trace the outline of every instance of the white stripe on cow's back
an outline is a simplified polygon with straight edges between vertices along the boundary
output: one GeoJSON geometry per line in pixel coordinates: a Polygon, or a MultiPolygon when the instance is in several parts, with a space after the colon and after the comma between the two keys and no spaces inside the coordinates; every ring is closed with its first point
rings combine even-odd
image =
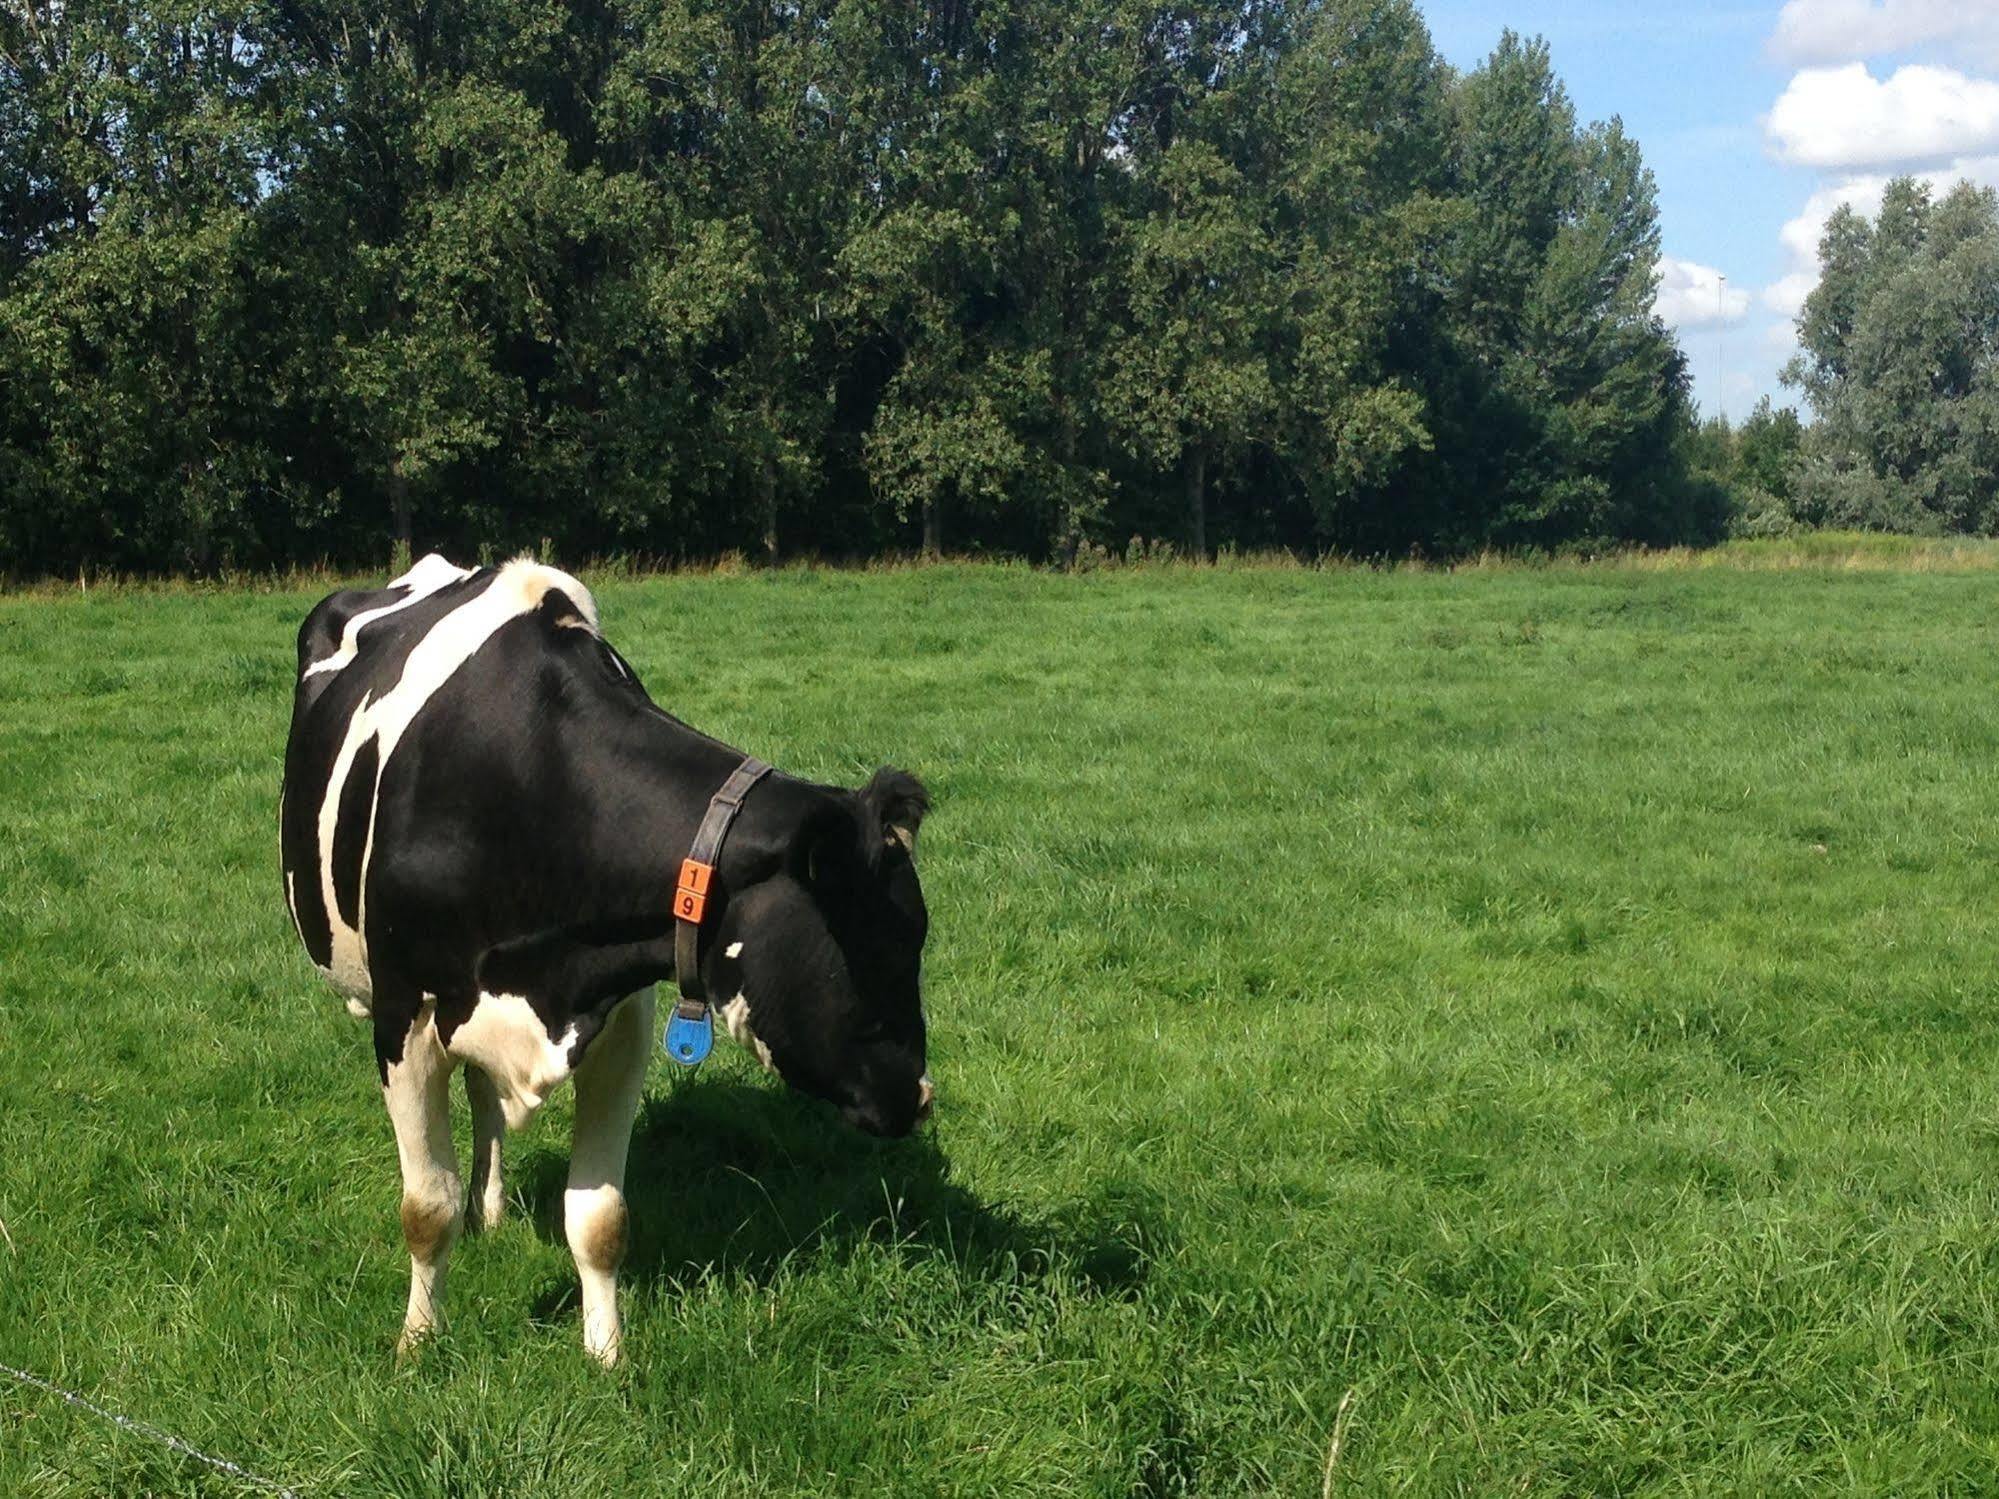
{"type": "Polygon", "coordinates": [[[390,589],[405,588],[409,590],[405,596],[390,603],[359,613],[345,624],[339,646],[334,653],[307,667],[301,677],[338,671],[357,658],[359,645],[359,632],[367,624],[410,607],[444,587],[471,575],[471,570],[453,564],[439,554],[432,552],[416,563],[404,574],[387,585],[390,589]]]}
{"type": "Polygon", "coordinates": [[[524,558],[505,564],[491,585],[439,619],[410,651],[399,679],[380,699],[366,694],[352,717],[326,784],[318,818],[318,872],[331,935],[329,978],[351,1001],[370,995],[366,945],[366,891],[381,778],[402,736],[419,711],[495,632],[510,620],[538,608],[549,590],[561,590],[596,630],[596,605],[582,584],[564,572],[524,558]],[[355,925],[349,927],[340,914],[333,876],[333,843],[342,793],[356,754],[371,736],[377,739],[376,783],[369,793],[367,834],[363,845],[355,925]]]}

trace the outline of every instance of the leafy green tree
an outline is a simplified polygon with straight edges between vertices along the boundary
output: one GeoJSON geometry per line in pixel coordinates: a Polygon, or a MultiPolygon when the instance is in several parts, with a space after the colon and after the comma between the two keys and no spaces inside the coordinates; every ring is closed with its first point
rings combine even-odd
{"type": "Polygon", "coordinates": [[[1200,140],[1183,140],[1166,149],[1147,171],[1147,185],[1158,199],[1153,212],[1131,230],[1127,292],[1131,318],[1115,340],[1111,369],[1116,387],[1105,400],[1133,452],[1162,471],[1180,470],[1185,483],[1185,541],[1196,557],[1208,553],[1208,501],[1212,466],[1269,437],[1276,404],[1270,349],[1275,269],[1272,242],[1257,217],[1252,191],[1232,164],[1200,140]]]}
{"type": "Polygon", "coordinates": [[[1266,153],[1258,148],[1268,131],[1288,15],[1281,5],[1249,5],[1237,10],[1168,10],[1157,15],[1144,37],[1138,98],[1123,143],[1134,196],[1119,237],[1122,323],[1111,338],[1103,409],[1122,446],[1160,476],[1178,473],[1184,486],[1184,537],[1196,557],[1209,552],[1209,497],[1217,466],[1247,459],[1276,441],[1278,406],[1273,364],[1279,333],[1280,263],[1266,153]]]}
{"type": "Polygon", "coordinates": [[[1004,80],[1009,109],[1002,124],[1009,144],[1004,170],[996,175],[1008,188],[998,207],[1000,235],[994,301],[1009,364],[1029,378],[1013,382],[1026,466],[1016,480],[1030,489],[1014,506],[1037,514],[1041,536],[1059,556],[1072,559],[1084,541],[1129,535],[1135,496],[1118,490],[1117,473],[1129,460],[1130,445],[1116,417],[1118,334],[1125,324],[1131,222],[1143,209],[1143,184],[1131,165],[1149,136],[1161,49],[1157,10],[1130,0],[1040,1],[1019,10],[1021,25],[1004,80]]]}
{"type": "Polygon", "coordinates": [[[0,167],[0,366],[6,399],[0,419],[0,474],[9,486],[0,519],[0,550],[38,567],[202,568],[263,553],[259,529],[282,480],[245,393],[256,388],[254,231],[261,141],[244,99],[253,62],[240,15],[185,8],[34,4],[12,9],[0,21],[1,138],[9,153],[0,167]]]}
{"type": "Polygon", "coordinates": [[[1659,246],[1654,182],[1619,121],[1579,129],[1543,42],[1523,42],[1509,32],[1486,64],[1457,90],[1454,172],[1466,209],[1445,259],[1446,291],[1426,365],[1441,461],[1426,479],[1447,492],[1431,513],[1428,544],[1556,547],[1565,544],[1702,539],[1717,534],[1717,516],[1685,493],[1674,444],[1689,415],[1685,359],[1652,311],[1659,246]]]}
{"type": "Polygon", "coordinates": [[[1743,489],[1766,494],[1787,506],[1792,496],[1793,482],[1803,440],[1804,427],[1794,408],[1776,409],[1767,394],[1758,402],[1735,436],[1735,458],[1732,477],[1743,489]]]}
{"type": "Polygon", "coordinates": [[[1374,0],[1337,0],[1310,13],[1283,64],[1269,144],[1279,240],[1282,351],[1276,378],[1285,458],[1324,538],[1352,542],[1380,533],[1379,512],[1407,459],[1433,449],[1428,402],[1414,380],[1394,366],[1394,345],[1403,326],[1422,315],[1419,268],[1433,259],[1454,217],[1441,196],[1446,74],[1412,5],[1374,0]]]}
{"type": "Polygon", "coordinates": [[[1805,521],[1907,531],[1992,533],[1999,530],[1999,265],[1999,194],[1961,183],[1938,202],[1913,178],[1891,183],[1872,225],[1847,209],[1833,215],[1820,245],[1822,279],[1799,316],[1800,350],[1785,378],[1803,391],[1819,418],[1804,442],[1793,494],[1793,507],[1805,521]]]}
{"type": "Polygon", "coordinates": [[[861,136],[861,191],[838,259],[853,343],[877,351],[886,368],[862,445],[864,470],[873,494],[896,523],[918,514],[924,551],[941,551],[945,510],[1001,506],[1020,489],[1026,450],[1018,430],[1023,396],[1031,400],[1032,372],[1006,368],[1007,318],[996,316],[1011,190],[1000,171],[1007,132],[1009,74],[1015,71],[1008,36],[974,10],[956,5],[890,5],[856,7],[872,35],[894,38],[851,75],[844,99],[861,136]]]}

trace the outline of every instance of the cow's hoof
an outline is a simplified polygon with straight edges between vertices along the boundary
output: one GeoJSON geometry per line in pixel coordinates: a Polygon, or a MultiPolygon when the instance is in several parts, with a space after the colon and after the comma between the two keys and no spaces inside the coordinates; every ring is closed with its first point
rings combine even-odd
{"type": "Polygon", "coordinates": [[[591,1359],[606,1369],[614,1369],[622,1362],[621,1338],[614,1334],[607,1339],[586,1339],[585,1351],[591,1359]]]}
{"type": "Polygon", "coordinates": [[[419,1358],[427,1347],[436,1339],[438,1329],[432,1325],[405,1326],[397,1342],[396,1357],[398,1364],[408,1364],[419,1358]]]}
{"type": "Polygon", "coordinates": [[[505,1216],[505,1200],[502,1193],[494,1193],[488,1198],[474,1198],[468,1204],[466,1227],[469,1233],[478,1233],[491,1230],[499,1226],[505,1216]]]}

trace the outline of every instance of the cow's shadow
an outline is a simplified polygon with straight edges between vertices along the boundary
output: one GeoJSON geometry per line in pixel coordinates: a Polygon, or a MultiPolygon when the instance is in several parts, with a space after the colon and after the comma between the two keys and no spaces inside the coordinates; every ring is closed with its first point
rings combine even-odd
{"type": "MultiPolygon", "coordinates": [[[[894,1255],[945,1259],[963,1276],[1029,1283],[1058,1274],[1090,1293],[1138,1298],[1164,1236],[1163,1215],[1141,1192],[1109,1191],[1036,1219],[981,1199],[950,1180],[949,1162],[934,1128],[894,1143],[873,1140],[850,1129],[830,1110],[773,1083],[695,1078],[649,1094],[635,1126],[626,1186],[632,1226],[623,1275],[634,1283],[692,1284],[710,1276],[767,1284],[786,1268],[850,1256],[862,1244],[881,1245],[894,1255]]],[[[553,1136],[509,1165],[539,1233],[552,1244],[565,1244],[561,1220],[568,1143],[553,1136]]],[[[573,1309],[578,1293],[571,1275],[539,1297],[535,1315],[552,1318],[573,1309]]]]}

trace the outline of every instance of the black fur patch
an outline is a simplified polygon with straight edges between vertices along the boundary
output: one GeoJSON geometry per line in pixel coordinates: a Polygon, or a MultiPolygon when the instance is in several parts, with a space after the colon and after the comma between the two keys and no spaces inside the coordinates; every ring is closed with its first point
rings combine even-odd
{"type": "Polygon", "coordinates": [[[332,848],[332,873],[337,906],[343,921],[351,928],[358,927],[360,886],[370,813],[374,804],[379,764],[379,737],[371,735],[354,756],[340,796],[332,848]]]}

